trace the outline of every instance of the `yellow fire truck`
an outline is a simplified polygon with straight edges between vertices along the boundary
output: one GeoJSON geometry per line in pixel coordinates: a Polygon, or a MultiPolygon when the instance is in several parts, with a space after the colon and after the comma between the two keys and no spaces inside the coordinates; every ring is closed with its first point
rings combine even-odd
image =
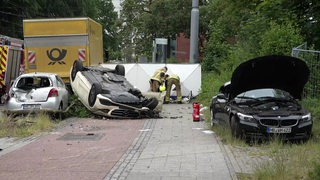
{"type": "Polygon", "coordinates": [[[10,37],[4,35],[0,35],[0,95],[1,99],[0,103],[4,103],[5,96],[8,91],[10,87],[11,82],[17,78],[20,74],[24,73],[24,59],[23,42],[22,40],[10,37]]]}

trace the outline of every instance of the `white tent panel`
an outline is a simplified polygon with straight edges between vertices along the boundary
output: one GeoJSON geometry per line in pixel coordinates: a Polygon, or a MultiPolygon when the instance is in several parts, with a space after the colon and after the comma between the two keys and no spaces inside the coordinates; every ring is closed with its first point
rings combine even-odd
{"type": "MultiPolygon", "coordinates": [[[[137,64],[134,64],[136,65],[129,70],[128,71],[125,76],[129,82],[137,88],[144,92],[146,92],[149,90],[150,86],[148,80],[149,82],[150,75],[145,71],[144,67],[137,64]]],[[[126,64],[124,64],[125,68],[127,68],[126,64]]]]}
{"type": "Polygon", "coordinates": [[[200,64],[169,64],[167,65],[168,69],[168,74],[177,74],[180,78],[181,86],[181,90],[182,96],[188,96],[192,90],[192,95],[196,96],[197,94],[198,96],[201,86],[201,68],[200,64]]]}
{"type": "MultiPolygon", "coordinates": [[[[181,87],[182,96],[188,96],[191,91],[193,96],[200,94],[201,84],[201,68],[200,64],[122,64],[125,68],[125,76],[128,81],[134,86],[139,89],[143,92],[146,92],[150,90],[149,80],[156,70],[161,68],[167,66],[168,70],[167,74],[176,74],[180,77],[181,87]]],[[[111,68],[115,68],[116,64],[102,64],[103,67],[111,68]]],[[[174,91],[170,94],[176,95],[174,91]]]]}

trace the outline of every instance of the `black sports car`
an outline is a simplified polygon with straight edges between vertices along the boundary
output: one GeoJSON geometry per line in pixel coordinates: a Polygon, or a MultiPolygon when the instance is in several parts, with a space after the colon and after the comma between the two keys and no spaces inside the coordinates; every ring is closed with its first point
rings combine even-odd
{"type": "Polygon", "coordinates": [[[275,136],[280,136],[286,139],[309,139],[312,132],[312,126],[313,122],[310,114],[299,102],[301,99],[304,86],[308,81],[310,72],[308,67],[304,61],[293,57],[272,55],[270,56],[259,57],[245,62],[239,65],[235,70],[232,75],[231,81],[224,84],[220,89],[218,94],[212,98],[210,107],[211,117],[211,126],[217,123],[222,123],[230,127],[232,135],[237,138],[264,139],[275,136]]]}
{"type": "Polygon", "coordinates": [[[76,60],[73,65],[70,71],[70,83],[73,91],[85,107],[93,113],[98,115],[115,118],[134,118],[157,117],[157,113],[154,110],[158,104],[158,99],[155,97],[147,98],[143,96],[140,90],[133,87],[133,85],[129,83],[124,76],[125,74],[125,70],[123,65],[118,65],[113,69],[105,68],[97,66],[84,67],[81,60],[76,60]]]}

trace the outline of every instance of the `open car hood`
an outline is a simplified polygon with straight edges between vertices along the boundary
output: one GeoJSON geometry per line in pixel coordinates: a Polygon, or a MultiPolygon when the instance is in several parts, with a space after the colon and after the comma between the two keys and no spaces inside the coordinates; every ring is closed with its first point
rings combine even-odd
{"type": "Polygon", "coordinates": [[[271,88],[280,89],[288,92],[296,99],[301,99],[303,89],[309,78],[310,71],[308,67],[305,62],[295,57],[275,55],[265,56],[252,59],[245,62],[239,65],[234,71],[232,75],[231,81],[230,98],[233,98],[239,94],[246,91],[255,89],[266,88],[271,88]]]}

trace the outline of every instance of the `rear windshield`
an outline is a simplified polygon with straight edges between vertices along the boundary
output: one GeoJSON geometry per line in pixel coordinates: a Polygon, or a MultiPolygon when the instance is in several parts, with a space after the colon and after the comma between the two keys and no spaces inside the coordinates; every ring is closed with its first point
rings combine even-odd
{"type": "Polygon", "coordinates": [[[50,87],[51,85],[50,81],[48,77],[24,77],[19,80],[16,86],[18,88],[26,90],[30,89],[46,87],[50,87]]]}

